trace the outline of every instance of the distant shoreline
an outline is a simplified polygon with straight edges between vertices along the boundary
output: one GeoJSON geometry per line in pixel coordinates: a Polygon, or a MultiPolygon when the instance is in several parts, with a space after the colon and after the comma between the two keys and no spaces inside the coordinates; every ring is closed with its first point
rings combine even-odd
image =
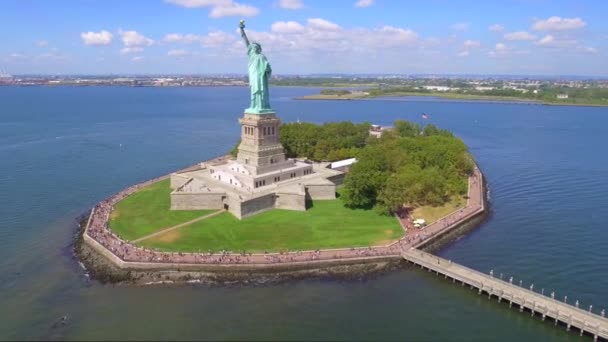
{"type": "Polygon", "coordinates": [[[487,102],[512,103],[517,104],[540,105],[565,106],[598,107],[608,107],[608,104],[587,104],[551,102],[546,102],[537,100],[508,97],[486,96],[473,96],[433,93],[402,93],[398,94],[366,95],[345,95],[341,96],[337,95],[326,95],[318,94],[301,96],[292,98],[295,100],[322,100],[337,101],[360,100],[366,100],[387,97],[402,97],[406,98],[413,97],[435,97],[447,102],[487,102]]]}
{"type": "MultiPolygon", "coordinates": [[[[398,93],[394,94],[388,93],[379,95],[362,95],[358,94],[346,95],[329,95],[317,94],[294,97],[293,100],[341,101],[362,100],[372,99],[386,97],[435,97],[448,102],[485,102],[490,103],[495,102],[523,104],[561,106],[596,107],[608,107],[608,104],[575,103],[561,102],[549,102],[532,99],[510,97],[456,94],[450,93],[398,93]]],[[[127,85],[103,85],[83,84],[79,85],[73,84],[59,84],[55,85],[45,84],[0,84],[0,88],[5,87],[117,87],[140,88],[203,88],[226,87],[246,87],[246,85],[198,85],[176,86],[127,85]]],[[[271,84],[272,87],[301,88],[360,88],[365,85],[342,86],[312,85],[275,85],[271,84]]]]}

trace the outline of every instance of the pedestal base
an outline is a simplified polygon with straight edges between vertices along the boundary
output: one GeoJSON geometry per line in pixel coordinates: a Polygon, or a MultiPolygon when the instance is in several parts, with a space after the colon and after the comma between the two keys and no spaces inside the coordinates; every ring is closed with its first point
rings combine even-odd
{"type": "Polygon", "coordinates": [[[255,115],[264,114],[275,114],[275,111],[269,108],[267,109],[260,109],[248,108],[243,112],[246,114],[251,114],[255,115]]]}

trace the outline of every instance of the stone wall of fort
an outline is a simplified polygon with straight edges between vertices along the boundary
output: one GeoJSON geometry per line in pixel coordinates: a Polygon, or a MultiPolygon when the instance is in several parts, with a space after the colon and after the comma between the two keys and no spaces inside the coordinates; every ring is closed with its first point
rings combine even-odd
{"type": "Polygon", "coordinates": [[[223,209],[223,197],[226,197],[225,193],[191,193],[171,192],[171,210],[189,210],[212,209],[223,209]]]}
{"type": "Polygon", "coordinates": [[[306,199],[303,193],[302,194],[288,193],[278,193],[276,198],[275,207],[279,209],[284,209],[300,211],[306,211],[306,199]]]}
{"type": "Polygon", "coordinates": [[[275,206],[275,193],[271,193],[259,197],[248,200],[242,202],[240,207],[240,215],[234,215],[241,219],[267,210],[273,209],[275,206]]]}
{"type": "Polygon", "coordinates": [[[342,173],[340,174],[328,177],[326,179],[332,182],[337,186],[342,185],[344,182],[344,178],[345,180],[346,173],[342,173]]]}
{"type": "Polygon", "coordinates": [[[326,185],[306,185],[306,190],[307,196],[312,200],[327,200],[336,198],[336,185],[332,184],[328,184],[326,185]]]}

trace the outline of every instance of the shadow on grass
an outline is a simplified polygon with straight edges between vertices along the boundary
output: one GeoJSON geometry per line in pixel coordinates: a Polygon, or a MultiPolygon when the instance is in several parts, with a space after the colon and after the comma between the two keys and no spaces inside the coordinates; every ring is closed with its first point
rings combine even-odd
{"type": "Polygon", "coordinates": [[[306,210],[308,210],[314,207],[314,202],[311,200],[306,200],[305,204],[306,210]]]}

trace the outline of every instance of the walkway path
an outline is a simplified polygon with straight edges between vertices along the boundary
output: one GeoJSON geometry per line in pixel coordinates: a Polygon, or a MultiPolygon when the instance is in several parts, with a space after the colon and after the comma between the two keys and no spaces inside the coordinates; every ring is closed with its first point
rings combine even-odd
{"type": "MultiPolygon", "coordinates": [[[[566,324],[568,331],[571,326],[578,328],[582,336],[585,331],[596,338],[600,337],[608,340],[608,318],[592,313],[591,306],[588,311],[578,307],[578,301],[576,307],[555,299],[553,292],[550,297],[533,291],[533,285],[528,289],[511,284],[512,279],[508,282],[477,271],[417,249],[413,249],[401,253],[404,259],[452,280],[477,289],[479,294],[486,293],[490,297],[494,296],[501,300],[509,301],[510,306],[514,304],[520,307],[520,311],[527,309],[533,314],[540,314],[543,320],[547,317],[554,319],[556,325],[559,320],[566,324]]],[[[601,315],[606,315],[604,310],[601,315]]]]}
{"type": "Polygon", "coordinates": [[[131,243],[137,243],[163,234],[180,228],[191,224],[211,217],[216,216],[226,211],[223,209],[212,213],[180,224],[167,228],[163,229],[159,231],[143,237],[133,240],[131,240],[131,243]]]}

